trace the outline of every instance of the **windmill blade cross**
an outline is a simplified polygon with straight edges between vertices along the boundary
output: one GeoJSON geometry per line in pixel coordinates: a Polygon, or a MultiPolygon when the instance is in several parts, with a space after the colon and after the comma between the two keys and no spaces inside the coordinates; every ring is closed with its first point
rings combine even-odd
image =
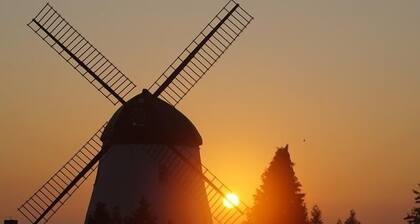
{"type": "Polygon", "coordinates": [[[125,104],[124,98],[137,86],[111,62],[71,25],[48,3],[41,9],[41,10],[27,25],[65,60],[103,95],[111,102],[115,105],[119,102],[125,104]]]}
{"type": "Polygon", "coordinates": [[[70,160],[61,168],[24,203],[17,210],[33,224],[43,223],[47,223],[49,220],[81,185],[97,167],[97,163],[107,151],[107,148],[102,148],[102,143],[100,138],[106,125],[105,124],[92,136],[70,160]]]}
{"type": "Polygon", "coordinates": [[[174,106],[180,102],[185,96],[209,70],[225,52],[250,23],[254,18],[247,12],[235,1],[231,0],[221,10],[188,46],[172,63],[154,83],[150,86],[149,91],[153,93],[156,97],[159,97],[174,106]]]}
{"type": "MultiPolygon", "coordinates": [[[[190,44],[155,82],[149,89],[155,97],[159,97],[174,106],[186,95],[226,51],[254,18],[234,1],[230,0],[190,44]]],[[[42,9],[28,24],[31,29],[111,102],[115,105],[119,102],[123,104],[126,102],[125,97],[137,86],[88,41],[55,10],[48,2],[42,9]]],[[[74,156],[23,204],[18,210],[33,224],[47,223],[51,218],[66,202],[98,166],[98,162],[109,150],[109,146],[103,146],[100,139],[106,125],[105,123],[83,146],[74,156]]],[[[242,202],[230,209],[223,206],[223,200],[230,191],[224,184],[199,161],[190,160],[188,156],[175,147],[167,146],[167,150],[148,150],[150,156],[160,163],[165,164],[177,171],[172,174],[180,178],[180,184],[184,184],[186,193],[191,193],[191,181],[203,181],[206,192],[210,210],[215,223],[234,224],[244,216],[248,207],[242,202]],[[186,175],[190,172],[194,175],[186,175]]]]}

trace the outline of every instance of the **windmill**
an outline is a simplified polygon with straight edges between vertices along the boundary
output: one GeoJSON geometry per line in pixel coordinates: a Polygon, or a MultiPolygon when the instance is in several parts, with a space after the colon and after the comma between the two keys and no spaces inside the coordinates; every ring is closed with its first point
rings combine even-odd
{"type": "Polygon", "coordinates": [[[136,88],[135,84],[84,37],[48,3],[40,11],[27,25],[81,75],[114,105],[121,104],[109,122],[105,123],[61,168],[26,201],[17,210],[33,224],[47,223],[90,175],[98,168],[98,173],[87,213],[88,218],[98,202],[104,202],[119,206],[124,211],[133,209],[133,201],[146,196],[153,206],[164,206],[164,211],[159,211],[157,216],[166,218],[160,222],[187,223],[237,223],[248,207],[242,202],[231,209],[223,206],[223,200],[230,191],[222,182],[201,163],[199,151],[201,137],[191,122],[179,111],[175,107],[219,59],[254,18],[235,1],[230,0],[158,78],[148,89],[144,89],[139,95],[127,100],[127,96],[136,88]],[[181,193],[188,195],[181,202],[175,197],[181,193]],[[159,182],[169,182],[167,187],[158,187],[159,182]]]}

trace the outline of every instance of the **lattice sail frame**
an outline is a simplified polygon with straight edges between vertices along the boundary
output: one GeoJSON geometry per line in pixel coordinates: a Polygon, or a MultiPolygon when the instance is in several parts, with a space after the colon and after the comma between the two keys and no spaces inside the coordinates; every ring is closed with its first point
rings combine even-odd
{"type": "Polygon", "coordinates": [[[32,223],[47,223],[50,219],[70,197],[85,181],[97,167],[98,163],[94,163],[92,167],[89,167],[86,173],[76,182],[74,186],[66,192],[65,189],[70,186],[72,181],[79,175],[100,152],[102,148],[102,142],[100,138],[106,125],[104,124],[81,148],[81,149],[74,154],[68,162],[61,168],[23,204],[17,210],[32,223]],[[65,194],[60,198],[58,197],[64,192],[65,194]],[[59,198],[59,200],[54,203],[54,201],[59,198]]]}
{"type": "Polygon", "coordinates": [[[175,146],[170,146],[163,150],[160,145],[150,145],[146,150],[150,157],[161,164],[165,164],[169,171],[176,170],[178,173],[170,172],[170,173],[177,182],[183,185],[186,193],[188,193],[187,197],[196,195],[188,188],[195,185],[189,183],[203,181],[206,192],[210,210],[214,224],[233,224],[240,223],[248,211],[249,207],[244,202],[240,201],[238,205],[236,205],[231,208],[227,208],[223,204],[227,194],[232,193],[232,191],[225,185],[206,167],[199,161],[194,161],[190,159],[189,150],[180,150],[175,146]]]}
{"type": "Polygon", "coordinates": [[[219,59],[250,23],[254,18],[239,5],[239,4],[232,0],[230,0],[209,23],[169,66],[157,80],[149,87],[149,91],[153,93],[159,89],[170,77],[175,72],[179,72],[169,85],[158,96],[171,105],[177,105],[185,96],[219,59]],[[187,65],[180,71],[176,71],[182,64],[217,26],[221,21],[223,23],[210,38],[205,43],[198,51],[187,65]],[[230,12],[231,14],[224,22],[222,21],[230,12]]]}
{"type": "Polygon", "coordinates": [[[124,99],[136,86],[132,81],[111,62],[96,48],[71,25],[48,3],[41,9],[41,10],[27,25],[43,40],[52,48],[102,94],[115,105],[119,102],[124,103],[124,99]]]}

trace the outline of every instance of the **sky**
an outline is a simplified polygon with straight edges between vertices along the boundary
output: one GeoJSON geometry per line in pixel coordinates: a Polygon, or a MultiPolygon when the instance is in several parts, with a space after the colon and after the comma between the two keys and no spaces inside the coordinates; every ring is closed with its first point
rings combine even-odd
{"type": "MultiPolygon", "coordinates": [[[[347,217],[350,209],[355,209],[362,223],[399,224],[413,204],[412,190],[420,181],[420,153],[418,141],[420,134],[420,27],[420,1],[368,0],[341,1],[325,0],[272,0],[248,1],[242,0],[241,5],[255,16],[255,20],[223,57],[177,107],[196,125],[204,140],[201,155],[206,166],[211,170],[247,204],[252,205],[254,192],[261,183],[261,175],[274,155],[276,147],[288,144],[295,170],[306,196],[307,207],[319,204],[327,223],[335,223],[337,219],[347,217]]],[[[116,109],[46,45],[25,25],[46,2],[42,0],[0,0],[0,166],[0,218],[16,217],[23,221],[15,209],[22,203],[58,169],[110,117],[116,109]]],[[[138,85],[137,92],[149,87],[172,61],[219,10],[225,4],[225,0],[158,0],[127,0],[119,1],[103,0],[75,1],[53,0],[49,2],[115,64],[138,85]]],[[[82,223],[95,178],[91,177],[51,222],[61,224],[82,223]]]]}

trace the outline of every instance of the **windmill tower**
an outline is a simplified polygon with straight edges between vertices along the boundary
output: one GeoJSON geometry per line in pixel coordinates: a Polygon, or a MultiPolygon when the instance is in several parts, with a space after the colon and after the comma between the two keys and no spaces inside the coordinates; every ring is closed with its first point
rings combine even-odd
{"type": "Polygon", "coordinates": [[[143,199],[148,201],[159,223],[207,224],[212,223],[237,223],[243,215],[247,207],[242,203],[232,209],[223,207],[222,202],[226,194],[232,192],[201,163],[199,148],[202,142],[200,135],[192,123],[180,112],[175,107],[208,71],[250,23],[254,18],[233,0],[227,3],[151,86],[129,100],[125,98],[137,87],[132,81],[91,44],[48,3],[41,10],[27,25],[113,104],[122,104],[110,120],[106,123],[83,145],[80,150],[25,202],[18,210],[32,223],[46,223],[91,174],[99,166],[95,184],[86,217],[87,221],[100,202],[120,209],[122,215],[127,216],[134,211],[139,201],[143,199]]]}
{"type": "Polygon", "coordinates": [[[202,142],[200,135],[191,122],[172,106],[150,94],[149,90],[144,90],[141,94],[130,100],[119,109],[111,119],[102,136],[103,143],[111,145],[106,156],[100,160],[98,172],[86,220],[93,215],[97,205],[104,204],[111,208],[118,207],[123,217],[129,216],[136,211],[139,202],[143,199],[150,203],[152,212],[164,223],[189,223],[193,224],[206,223],[212,223],[203,179],[194,180],[194,174],[180,164],[168,168],[168,163],[150,158],[149,152],[160,152],[168,155],[168,147],[172,146],[190,161],[200,164],[199,146],[202,142]],[[170,175],[169,172],[181,175],[182,177],[170,175]],[[186,195],[185,190],[187,184],[189,188],[186,195]]]}

